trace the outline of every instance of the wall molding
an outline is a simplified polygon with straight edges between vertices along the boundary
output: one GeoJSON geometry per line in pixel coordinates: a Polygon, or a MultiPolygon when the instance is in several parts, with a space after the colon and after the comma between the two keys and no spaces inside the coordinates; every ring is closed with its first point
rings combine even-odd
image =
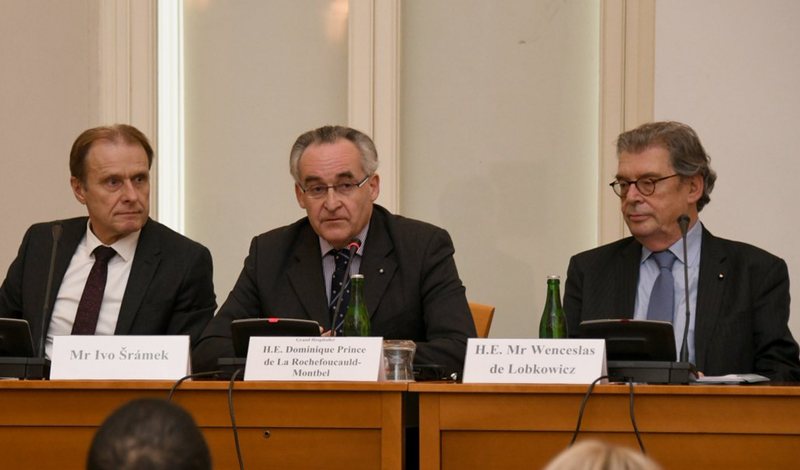
{"type": "Polygon", "coordinates": [[[655,29],[655,0],[603,0],[601,7],[600,46],[600,114],[599,145],[598,244],[604,244],[617,240],[626,235],[626,228],[619,210],[619,199],[608,187],[608,183],[616,172],[617,162],[615,143],[618,134],[653,119],[654,97],[655,29]]]}
{"type": "Polygon", "coordinates": [[[393,212],[400,212],[399,139],[400,89],[400,0],[351,0],[349,8],[349,30],[348,125],[368,133],[373,139],[380,155],[381,194],[379,202],[393,212]]]}
{"type": "Polygon", "coordinates": [[[156,131],[157,111],[157,45],[155,0],[105,0],[100,3],[99,49],[100,53],[100,118],[105,123],[112,123],[116,122],[132,124],[154,139],[156,131]]]}
{"type": "Polygon", "coordinates": [[[158,119],[157,126],[158,130],[157,163],[159,188],[157,204],[159,221],[180,233],[185,233],[185,137],[184,96],[183,1],[159,1],[157,19],[158,43],[157,47],[158,73],[157,81],[159,98],[156,104],[158,119]]]}
{"type": "MultiPolygon", "coordinates": [[[[99,2],[99,26],[98,30],[99,50],[99,79],[100,93],[99,110],[100,124],[126,123],[135,126],[149,137],[153,146],[157,148],[157,57],[156,0],[104,0],[99,2]]],[[[157,183],[151,185],[151,200],[158,200],[157,183]]],[[[154,171],[152,178],[155,183],[157,176],[154,171]]]]}

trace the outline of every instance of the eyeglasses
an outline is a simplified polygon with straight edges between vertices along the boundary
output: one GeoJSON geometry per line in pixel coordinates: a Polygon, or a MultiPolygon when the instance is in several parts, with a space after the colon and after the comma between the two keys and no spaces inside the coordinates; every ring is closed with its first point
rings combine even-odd
{"type": "Polygon", "coordinates": [[[638,192],[644,196],[651,196],[655,191],[656,187],[656,183],[680,175],[676,174],[658,178],[648,177],[630,181],[618,179],[610,183],[609,185],[620,198],[625,198],[631,185],[635,185],[638,192]]]}
{"type": "Polygon", "coordinates": [[[373,175],[368,175],[358,182],[345,182],[332,185],[317,184],[304,188],[298,184],[298,185],[305,195],[313,199],[320,199],[326,197],[330,189],[334,189],[335,193],[341,196],[349,196],[354,193],[357,189],[362,187],[369,179],[373,175]]]}

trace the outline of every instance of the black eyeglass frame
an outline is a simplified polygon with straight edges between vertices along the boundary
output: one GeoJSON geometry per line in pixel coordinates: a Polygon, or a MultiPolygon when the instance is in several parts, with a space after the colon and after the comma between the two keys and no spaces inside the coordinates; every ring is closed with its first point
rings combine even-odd
{"type": "Polygon", "coordinates": [[[626,196],[629,189],[630,185],[634,185],[637,189],[638,192],[644,196],[650,196],[655,193],[657,183],[664,180],[677,176],[682,176],[676,173],[671,175],[657,178],[649,177],[645,177],[634,180],[629,180],[619,179],[612,181],[609,185],[617,196],[621,198],[626,196]],[[652,188],[648,191],[644,190],[639,183],[646,184],[652,188]],[[623,183],[627,184],[624,190],[622,187],[623,183]]]}
{"type": "Polygon", "coordinates": [[[374,174],[368,174],[361,180],[357,182],[347,182],[330,185],[316,184],[306,188],[298,183],[298,185],[303,193],[314,199],[320,199],[325,197],[332,188],[335,193],[341,196],[345,196],[349,195],[351,190],[360,189],[374,174]],[[308,192],[317,188],[323,188],[326,190],[317,195],[308,192]]]}

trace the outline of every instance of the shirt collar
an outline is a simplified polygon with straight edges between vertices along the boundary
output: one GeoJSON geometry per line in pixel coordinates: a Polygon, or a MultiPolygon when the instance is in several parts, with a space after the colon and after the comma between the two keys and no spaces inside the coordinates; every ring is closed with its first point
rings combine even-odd
{"type": "MultiPolygon", "coordinates": [[[[141,229],[122,238],[116,242],[110,245],[125,262],[127,262],[132,259],[135,253],[138,242],[141,233],[141,229]]],[[[102,243],[92,231],[89,220],[87,221],[86,238],[86,244],[89,254],[93,252],[95,248],[102,245],[109,246],[102,243]]]]}
{"type": "MultiPolygon", "coordinates": [[[[365,227],[359,233],[356,238],[362,241],[361,245],[356,252],[356,255],[363,256],[363,252],[364,248],[369,227],[369,223],[367,223],[365,227]]],[[[330,251],[335,249],[332,245],[321,237],[318,237],[320,245],[321,255],[324,258],[330,251]]]]}
{"type": "MultiPolygon", "coordinates": [[[[694,266],[699,258],[700,249],[702,241],[702,223],[698,220],[688,231],[686,236],[687,242],[687,254],[689,258],[689,266],[694,266]]],[[[667,249],[675,255],[677,259],[684,263],[683,252],[683,239],[682,237],[667,249]]],[[[650,256],[653,252],[642,245],[642,253],[640,263],[644,263],[650,256]]]]}

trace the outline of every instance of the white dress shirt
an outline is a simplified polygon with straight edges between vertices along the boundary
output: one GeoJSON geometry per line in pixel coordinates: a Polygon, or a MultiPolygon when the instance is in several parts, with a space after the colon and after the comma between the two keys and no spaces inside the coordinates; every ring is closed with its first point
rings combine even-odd
{"type": "MultiPolygon", "coordinates": [[[[53,337],[58,336],[71,335],[72,330],[78,307],[85,285],[94,262],[93,249],[103,244],[92,232],[87,221],[87,229],[72,258],[63,279],[54,304],[52,316],[48,329],[45,347],[46,357],[51,358],[53,337]]],[[[95,335],[114,335],[122,301],[127,284],[140,233],[137,231],[119,240],[110,246],[118,253],[109,260],[106,285],[97,323],[95,335]]]]}

